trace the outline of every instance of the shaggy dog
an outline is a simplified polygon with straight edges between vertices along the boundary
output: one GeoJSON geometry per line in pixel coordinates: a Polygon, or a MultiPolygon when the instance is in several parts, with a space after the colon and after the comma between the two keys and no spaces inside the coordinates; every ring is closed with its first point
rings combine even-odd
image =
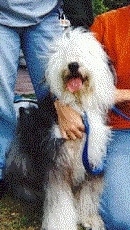
{"type": "Polygon", "coordinates": [[[89,160],[91,164],[95,167],[101,163],[103,157],[106,152],[106,145],[110,132],[110,128],[106,126],[106,121],[108,109],[112,106],[114,98],[114,79],[113,75],[114,73],[110,67],[110,63],[106,54],[101,46],[94,37],[91,32],[86,31],[82,28],[78,28],[73,30],[70,29],[64,34],[63,38],[57,41],[52,48],[52,52],[50,56],[48,67],[46,74],[46,78],[51,88],[51,92],[55,94],[60,101],[66,104],[68,104],[79,112],[81,115],[86,112],[88,119],[89,124],[91,128],[90,132],[89,143],[89,160]]]}
{"type": "Polygon", "coordinates": [[[54,106],[50,95],[46,97],[44,101],[40,103],[38,108],[20,108],[20,114],[18,130],[18,135],[7,158],[7,164],[6,177],[11,187],[15,192],[16,196],[32,201],[37,200],[43,204],[42,230],[77,230],[77,224],[81,224],[85,229],[100,230],[104,230],[104,225],[102,220],[98,213],[99,203],[99,197],[101,194],[103,185],[102,180],[102,174],[93,174],[93,171],[99,168],[103,163],[107,149],[107,145],[111,135],[110,128],[106,125],[107,117],[107,113],[113,104],[114,96],[114,74],[109,64],[108,58],[102,47],[96,40],[91,32],[86,31],[82,28],[70,29],[66,30],[62,38],[55,43],[50,54],[48,68],[46,72],[46,78],[51,90],[63,104],[67,104],[71,106],[80,113],[83,118],[86,113],[87,121],[89,125],[89,133],[85,134],[82,139],[70,140],[65,141],[61,136],[57,122],[57,118],[54,106]],[[88,143],[87,154],[89,167],[85,169],[83,162],[82,155],[86,139],[88,143]]]}

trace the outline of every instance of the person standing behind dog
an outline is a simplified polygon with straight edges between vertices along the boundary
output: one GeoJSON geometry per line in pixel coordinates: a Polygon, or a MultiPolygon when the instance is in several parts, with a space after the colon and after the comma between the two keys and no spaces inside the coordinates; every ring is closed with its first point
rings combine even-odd
{"type": "MultiPolygon", "coordinates": [[[[51,42],[62,34],[63,29],[60,25],[58,18],[59,18],[59,8],[62,2],[64,3],[64,10],[69,18],[73,15],[73,23],[85,24],[89,26],[93,23],[92,5],[91,1],[86,1],[82,0],[78,2],[77,0],[72,1],[66,0],[38,0],[34,1],[30,0],[0,0],[0,198],[4,191],[4,181],[5,155],[15,134],[16,124],[16,115],[14,107],[14,91],[17,74],[19,60],[20,48],[22,48],[25,58],[27,66],[34,88],[38,101],[43,100],[49,92],[49,87],[45,84],[40,84],[43,79],[48,59],[47,56],[49,48],[51,42]],[[82,12],[83,4],[85,7],[86,11],[82,12]]],[[[58,99],[55,104],[60,122],[61,119],[63,124],[65,120],[65,127],[67,131],[66,124],[70,117],[70,108],[60,104],[58,99]]],[[[81,119],[79,116],[74,125],[70,121],[69,128],[76,129],[75,133],[76,137],[81,137],[84,127],[81,119]]]]}
{"type": "Polygon", "coordinates": [[[35,91],[38,100],[42,100],[48,92],[48,86],[40,84],[44,74],[47,62],[48,49],[51,41],[57,37],[61,35],[62,31],[59,21],[59,14],[58,10],[61,1],[55,0],[18,0],[20,1],[14,0],[0,0],[0,192],[2,192],[4,184],[3,181],[3,173],[5,166],[5,154],[8,150],[15,133],[16,123],[16,116],[13,102],[14,100],[14,91],[19,61],[20,48],[22,48],[26,61],[27,66],[35,91]]]}
{"type": "MultiPolygon", "coordinates": [[[[106,167],[104,179],[105,180],[104,184],[105,184],[104,190],[101,201],[101,214],[106,225],[106,229],[113,230],[130,230],[130,120],[123,117],[115,112],[111,111],[109,115],[109,125],[111,125],[113,130],[113,134],[112,139],[108,148],[106,167]]],[[[116,106],[119,110],[121,112],[126,115],[130,118],[130,3],[128,5],[105,13],[96,17],[92,26],[91,25],[91,30],[95,35],[99,42],[103,45],[113,64],[117,73],[116,86],[117,87],[115,99],[116,106]]]]}

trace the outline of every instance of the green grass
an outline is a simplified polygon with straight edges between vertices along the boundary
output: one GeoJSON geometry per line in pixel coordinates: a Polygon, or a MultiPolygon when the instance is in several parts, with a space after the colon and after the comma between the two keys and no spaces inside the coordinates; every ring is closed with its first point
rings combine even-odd
{"type": "Polygon", "coordinates": [[[36,98],[35,94],[24,94],[20,96],[23,96],[25,98],[32,99],[36,99],[36,98]]]}
{"type": "Polygon", "coordinates": [[[5,195],[0,201],[0,230],[40,230],[40,221],[37,216],[32,212],[35,210],[27,210],[28,213],[26,213],[24,204],[22,205],[18,200],[14,200],[13,198],[8,195],[5,195]]]}

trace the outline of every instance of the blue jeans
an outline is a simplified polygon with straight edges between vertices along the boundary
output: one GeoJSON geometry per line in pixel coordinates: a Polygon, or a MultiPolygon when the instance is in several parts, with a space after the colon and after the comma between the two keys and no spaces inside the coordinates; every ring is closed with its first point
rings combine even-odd
{"type": "Polygon", "coordinates": [[[130,130],[120,130],[118,131],[113,131],[113,135],[112,140],[108,148],[108,153],[106,165],[105,178],[105,185],[104,190],[101,201],[101,214],[105,222],[107,230],[130,230],[130,130]]]}
{"type": "Polygon", "coordinates": [[[16,124],[16,116],[13,103],[14,97],[14,91],[17,75],[19,60],[20,48],[22,48],[26,61],[29,72],[38,100],[45,97],[50,88],[45,84],[43,80],[45,73],[46,66],[48,59],[48,51],[50,44],[54,38],[59,37],[62,32],[62,28],[60,25],[58,18],[58,12],[52,12],[44,17],[43,21],[38,24],[31,26],[22,28],[8,27],[0,24],[0,180],[3,176],[3,172],[5,167],[5,154],[8,150],[11,142],[15,134],[16,124]]]}

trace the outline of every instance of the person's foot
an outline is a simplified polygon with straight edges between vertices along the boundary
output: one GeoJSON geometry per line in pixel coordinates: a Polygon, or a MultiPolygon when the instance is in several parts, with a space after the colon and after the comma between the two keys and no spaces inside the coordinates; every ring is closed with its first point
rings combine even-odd
{"type": "Polygon", "coordinates": [[[0,200],[6,192],[6,185],[4,180],[0,180],[0,200]]]}

